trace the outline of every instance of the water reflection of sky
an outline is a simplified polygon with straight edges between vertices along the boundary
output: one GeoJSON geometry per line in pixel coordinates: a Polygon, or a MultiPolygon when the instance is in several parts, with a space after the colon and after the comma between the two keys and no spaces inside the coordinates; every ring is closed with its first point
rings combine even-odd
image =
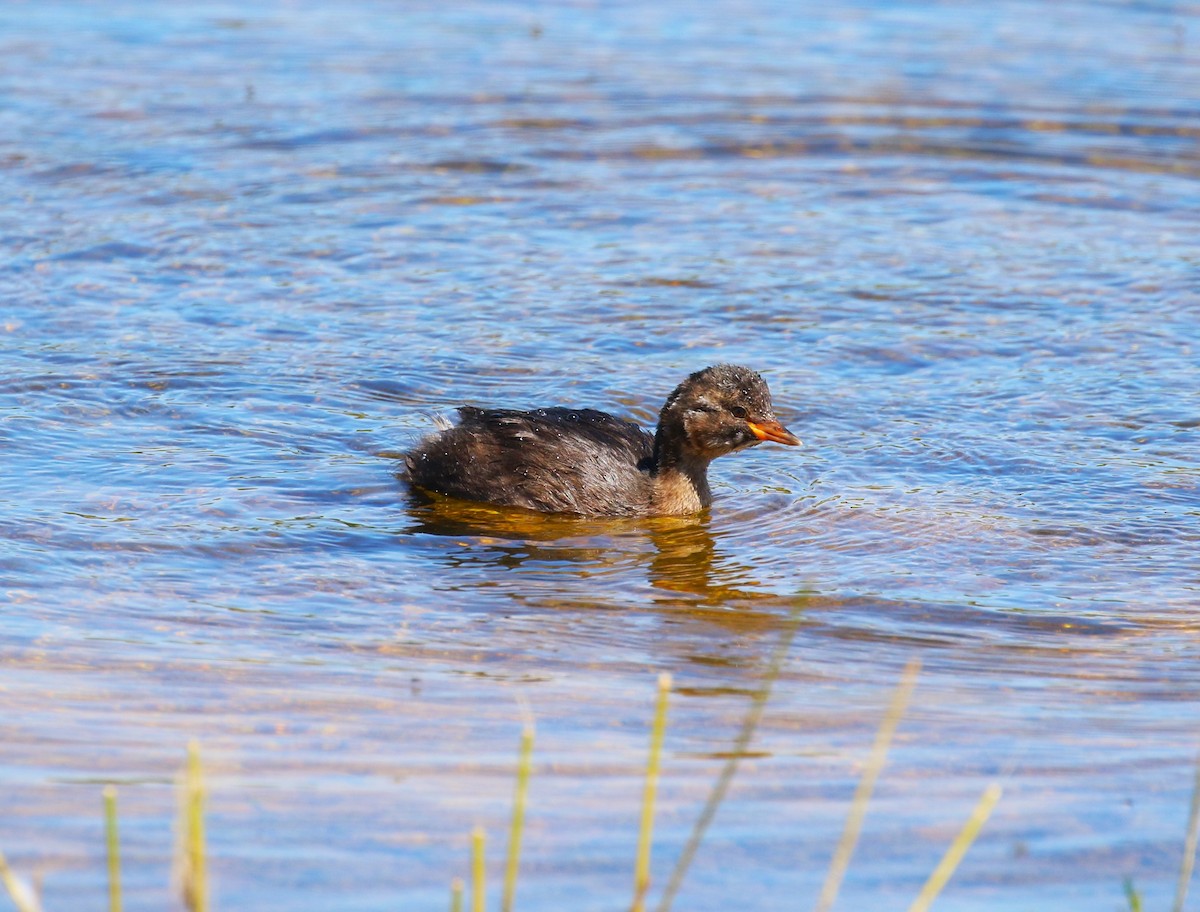
{"type": "Polygon", "coordinates": [[[189,737],[200,737],[212,768],[212,837],[219,906],[243,908],[440,908],[478,821],[500,841],[524,699],[540,725],[521,908],[608,908],[625,901],[654,674],[676,675],[655,880],[665,881],[792,610],[802,618],[757,740],[684,888],[688,907],[778,909],[815,896],[888,691],[910,657],[925,665],[841,899],[847,909],[909,902],[985,783],[1000,779],[1006,795],[943,901],[970,909],[1123,907],[1126,876],[1155,908],[1169,903],[1182,842],[1199,704],[1194,612],[1200,581],[1196,123],[1200,24],[1184,5],[1051,4],[798,6],[764,3],[457,6],[14,5],[1,10],[0,232],[5,248],[0,358],[0,589],[3,593],[0,847],[21,871],[43,873],[47,909],[102,907],[99,783],[120,784],[131,904],[167,904],[171,777],[189,737]],[[759,448],[714,466],[715,508],[706,520],[603,523],[526,516],[412,497],[395,478],[395,456],[458,403],[602,406],[647,424],[683,374],[721,360],[761,369],[804,450],[759,448]]]}

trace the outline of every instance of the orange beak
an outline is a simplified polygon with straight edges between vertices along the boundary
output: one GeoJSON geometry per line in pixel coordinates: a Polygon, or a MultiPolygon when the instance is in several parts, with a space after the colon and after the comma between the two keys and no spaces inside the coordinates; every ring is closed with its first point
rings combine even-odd
{"type": "Polygon", "coordinates": [[[776,442],[787,445],[794,446],[801,445],[801,441],[776,420],[766,420],[761,422],[747,421],[748,428],[759,440],[776,442]]]}

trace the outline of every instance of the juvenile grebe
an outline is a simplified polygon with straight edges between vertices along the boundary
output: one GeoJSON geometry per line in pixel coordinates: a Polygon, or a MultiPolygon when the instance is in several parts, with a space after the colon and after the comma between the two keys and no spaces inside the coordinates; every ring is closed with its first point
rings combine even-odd
{"type": "Polygon", "coordinates": [[[801,442],[776,419],[767,383],[754,371],[735,365],[716,365],[692,374],[670,394],[661,412],[656,433],[652,437],[635,424],[592,409],[549,408],[524,411],[459,407],[460,423],[425,440],[405,457],[410,482],[418,488],[456,497],[539,511],[597,516],[683,515],[698,512],[712,503],[706,468],[714,458],[767,441],[797,446],[801,442]]]}

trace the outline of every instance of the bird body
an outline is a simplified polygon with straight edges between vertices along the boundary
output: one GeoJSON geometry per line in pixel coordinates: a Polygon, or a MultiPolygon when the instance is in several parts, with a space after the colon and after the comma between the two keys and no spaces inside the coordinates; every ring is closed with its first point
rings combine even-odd
{"type": "Polygon", "coordinates": [[[600,516],[683,515],[698,512],[712,504],[706,469],[712,458],[769,440],[795,446],[800,442],[776,420],[766,384],[756,372],[730,365],[718,365],[690,375],[668,398],[653,437],[633,423],[593,409],[546,408],[527,411],[460,407],[460,422],[423,441],[405,458],[409,479],[418,488],[447,495],[544,512],[600,516]]]}

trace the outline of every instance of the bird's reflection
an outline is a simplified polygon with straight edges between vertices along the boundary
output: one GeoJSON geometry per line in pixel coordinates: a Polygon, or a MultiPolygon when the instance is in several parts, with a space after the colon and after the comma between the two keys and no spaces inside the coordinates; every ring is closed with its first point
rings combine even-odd
{"type": "MultiPolygon", "coordinates": [[[[469,586],[514,586],[513,596],[523,603],[571,611],[605,609],[660,610],[688,623],[656,648],[662,654],[674,653],[680,666],[729,669],[735,679],[760,673],[780,633],[797,623],[797,611],[810,603],[811,595],[771,592],[749,564],[742,563],[721,547],[722,529],[707,516],[600,520],[530,512],[410,491],[406,535],[438,536],[458,546],[428,548],[434,559],[443,561],[456,580],[455,589],[470,576],[469,586]],[[503,578],[511,571],[519,572],[506,583],[503,578]]],[[[714,687],[691,687],[690,694],[729,692],[728,680],[714,687]]],[[[548,636],[556,622],[547,621],[548,636]]],[[[723,534],[737,535],[737,526],[723,534]]]]}
{"type": "Polygon", "coordinates": [[[538,513],[414,492],[410,492],[408,533],[463,539],[484,546],[446,556],[452,564],[491,565],[508,571],[529,563],[565,565],[578,575],[591,575],[597,570],[633,560],[646,565],[649,585],[664,593],[663,601],[705,605],[771,597],[757,584],[752,568],[737,562],[719,548],[706,513],[696,517],[662,517],[627,519],[594,519],[538,513]]]}

